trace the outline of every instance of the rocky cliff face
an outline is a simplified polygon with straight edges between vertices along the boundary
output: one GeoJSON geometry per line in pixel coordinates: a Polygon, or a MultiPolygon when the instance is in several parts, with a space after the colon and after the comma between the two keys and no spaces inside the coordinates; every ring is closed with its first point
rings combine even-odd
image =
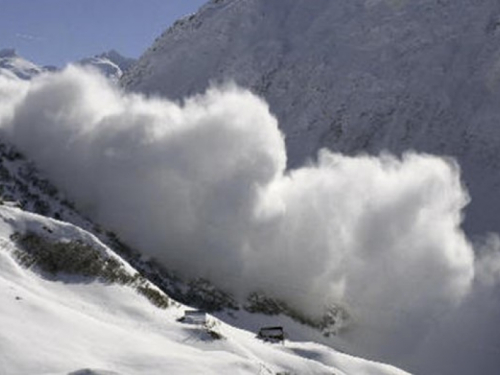
{"type": "Polygon", "coordinates": [[[263,96],[279,120],[286,137],[290,167],[300,165],[323,147],[350,154],[367,152],[377,154],[384,149],[397,154],[409,149],[456,157],[463,171],[464,181],[471,193],[472,203],[467,211],[466,227],[471,234],[500,229],[496,213],[500,207],[495,191],[500,184],[500,130],[500,3],[494,0],[422,1],[391,0],[317,1],[213,0],[196,14],[179,21],[162,35],[121,81],[127,88],[147,93],[157,93],[176,99],[202,91],[212,83],[233,81],[263,96]]]}

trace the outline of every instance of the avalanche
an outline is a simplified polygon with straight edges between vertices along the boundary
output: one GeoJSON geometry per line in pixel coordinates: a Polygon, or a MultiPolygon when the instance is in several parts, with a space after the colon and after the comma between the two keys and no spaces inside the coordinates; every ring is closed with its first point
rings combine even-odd
{"type": "MultiPolygon", "coordinates": [[[[19,265],[15,253],[21,251],[11,234],[30,232],[54,241],[80,241],[104,252],[110,257],[117,257],[94,236],[74,226],[3,205],[0,209],[0,321],[2,328],[0,332],[0,370],[2,374],[22,375],[43,374],[63,375],[90,374],[94,375],[143,374],[267,374],[290,373],[310,374],[403,375],[407,373],[393,367],[363,360],[340,353],[318,344],[287,341],[284,346],[265,343],[255,338],[255,334],[234,328],[210,316],[212,327],[224,338],[215,341],[205,334],[205,328],[176,321],[187,308],[175,302],[165,310],[154,306],[128,286],[106,283],[79,275],[41,273],[37,268],[27,269],[19,265]]],[[[136,272],[125,264],[127,272],[136,272]]]]}

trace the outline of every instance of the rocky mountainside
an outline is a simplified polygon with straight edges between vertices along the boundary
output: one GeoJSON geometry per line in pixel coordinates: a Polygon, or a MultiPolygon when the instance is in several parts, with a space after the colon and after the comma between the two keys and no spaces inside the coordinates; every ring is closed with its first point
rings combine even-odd
{"type": "Polygon", "coordinates": [[[121,81],[128,89],[148,93],[158,93],[174,99],[201,92],[212,83],[234,81],[265,97],[286,136],[290,166],[300,165],[322,147],[350,154],[387,150],[397,154],[409,149],[456,157],[463,171],[463,177],[472,197],[472,203],[466,212],[466,228],[471,234],[500,230],[497,212],[500,207],[495,191],[500,184],[500,134],[498,127],[500,117],[500,3],[495,0],[423,1],[390,0],[318,1],[212,0],[196,14],[179,21],[159,37],[121,81]]]}

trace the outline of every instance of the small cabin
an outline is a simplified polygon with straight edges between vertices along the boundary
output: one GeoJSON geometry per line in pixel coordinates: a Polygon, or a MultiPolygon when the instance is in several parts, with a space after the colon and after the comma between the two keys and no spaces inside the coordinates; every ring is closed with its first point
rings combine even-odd
{"type": "Polygon", "coordinates": [[[203,325],[207,323],[208,318],[206,312],[197,310],[188,310],[184,312],[184,315],[182,319],[181,317],[181,321],[186,323],[203,325]]]}
{"type": "Polygon", "coordinates": [[[8,207],[15,208],[22,208],[22,204],[20,201],[16,201],[4,200],[0,198],[0,203],[8,207]]]}
{"type": "Polygon", "coordinates": [[[285,338],[285,334],[282,326],[274,326],[272,327],[262,327],[259,331],[257,337],[265,341],[274,342],[280,342],[284,343],[285,338]]]}

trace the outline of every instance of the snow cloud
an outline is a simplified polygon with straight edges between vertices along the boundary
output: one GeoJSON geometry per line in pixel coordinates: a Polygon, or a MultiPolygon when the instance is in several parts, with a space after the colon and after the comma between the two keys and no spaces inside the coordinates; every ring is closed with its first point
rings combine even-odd
{"type": "MultiPolygon", "coordinates": [[[[41,76],[30,83],[0,79],[0,122],[4,134],[23,150],[56,185],[75,201],[81,210],[108,228],[115,231],[129,244],[188,276],[203,276],[243,297],[250,291],[261,290],[280,298],[308,315],[317,316],[332,302],[345,306],[353,316],[353,329],[344,334],[367,353],[400,359],[416,351],[443,317],[459,310],[477,286],[476,268],[484,271],[483,284],[495,285],[500,267],[475,259],[472,247],[461,229],[462,211],[469,198],[460,181],[459,167],[453,160],[410,152],[400,158],[389,155],[349,157],[321,150],[317,161],[296,170],[286,171],[286,152],[282,134],[266,103],[250,93],[234,86],[210,89],[203,95],[191,97],[181,103],[124,92],[95,73],[73,66],[60,73],[41,76]]],[[[489,250],[486,256],[499,259],[489,250]]],[[[500,241],[491,238],[489,246],[500,241]]]]}

